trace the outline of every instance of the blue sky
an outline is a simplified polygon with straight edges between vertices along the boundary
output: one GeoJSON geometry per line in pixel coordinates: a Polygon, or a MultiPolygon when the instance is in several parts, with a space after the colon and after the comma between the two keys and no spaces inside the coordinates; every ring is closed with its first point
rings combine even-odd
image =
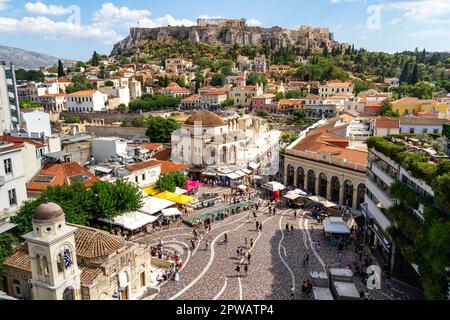
{"type": "Polygon", "coordinates": [[[250,24],[266,27],[277,26],[294,29],[303,24],[313,26],[328,27],[335,35],[335,39],[341,42],[354,43],[356,47],[376,51],[394,52],[417,47],[433,51],[450,51],[450,0],[258,0],[87,0],[78,1],[70,0],[0,0],[0,44],[51,54],[62,58],[87,59],[95,49],[102,53],[109,54],[114,43],[126,36],[130,27],[138,25],[153,27],[167,25],[192,25],[199,16],[214,17],[247,18],[250,24]]]}

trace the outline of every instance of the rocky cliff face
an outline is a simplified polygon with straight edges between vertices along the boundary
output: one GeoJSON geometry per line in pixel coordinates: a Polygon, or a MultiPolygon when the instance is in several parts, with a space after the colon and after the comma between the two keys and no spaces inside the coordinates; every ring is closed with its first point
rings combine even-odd
{"type": "Polygon", "coordinates": [[[277,27],[270,28],[250,27],[233,27],[195,26],[193,27],[171,27],[149,28],[131,28],[130,33],[126,38],[115,45],[111,55],[117,55],[142,41],[152,39],[160,41],[171,40],[190,40],[194,43],[204,43],[220,45],[232,45],[237,44],[241,46],[260,46],[264,44],[268,44],[277,49],[298,44],[306,46],[310,45],[311,49],[327,47],[330,49],[340,44],[332,40],[333,36],[327,29],[302,26],[297,30],[290,30],[277,27]]]}

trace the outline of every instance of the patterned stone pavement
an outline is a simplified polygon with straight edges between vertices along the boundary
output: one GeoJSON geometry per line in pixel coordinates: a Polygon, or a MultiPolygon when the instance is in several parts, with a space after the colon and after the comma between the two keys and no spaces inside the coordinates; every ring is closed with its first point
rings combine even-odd
{"type": "MultiPolygon", "coordinates": [[[[278,209],[276,217],[268,214],[268,207],[259,208],[258,221],[263,223],[262,232],[256,231],[255,221],[249,221],[249,212],[239,213],[219,222],[215,222],[206,237],[211,242],[207,251],[204,241],[193,251],[191,247],[192,228],[185,226],[161,231],[147,239],[141,239],[140,242],[155,243],[162,239],[164,247],[182,252],[182,258],[185,264],[181,272],[179,282],[169,281],[161,286],[160,294],[155,298],[162,300],[170,299],[185,300],[211,300],[215,299],[226,300],[283,300],[290,299],[291,284],[295,286],[295,299],[313,299],[300,293],[303,281],[309,279],[310,271],[322,271],[326,268],[333,267],[343,268],[357,259],[353,245],[348,246],[341,254],[324,239],[321,226],[306,218],[302,218],[300,213],[294,220],[293,210],[285,209],[278,209]],[[245,237],[255,242],[253,248],[244,248],[244,252],[251,250],[251,263],[249,267],[249,275],[245,275],[243,265],[241,265],[241,277],[237,277],[235,269],[238,262],[236,252],[237,246],[244,246],[245,237]],[[302,262],[305,254],[310,254],[309,265],[303,266],[302,262]],[[286,223],[294,225],[294,230],[285,231],[286,223]],[[320,241],[320,250],[317,245],[312,251],[312,241],[320,241]],[[224,233],[228,234],[229,244],[223,244],[224,233]]],[[[377,300],[388,299],[408,299],[407,295],[400,290],[383,288],[382,291],[371,290],[368,298],[377,300]]],[[[365,290],[365,286],[357,280],[357,290],[365,290]]]]}

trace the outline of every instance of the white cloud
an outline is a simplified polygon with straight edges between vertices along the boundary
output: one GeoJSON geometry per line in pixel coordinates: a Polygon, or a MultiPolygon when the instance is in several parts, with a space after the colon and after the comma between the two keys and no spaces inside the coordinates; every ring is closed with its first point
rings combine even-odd
{"type": "Polygon", "coordinates": [[[155,19],[150,19],[151,12],[147,10],[133,10],[126,7],[117,7],[111,3],[105,3],[99,11],[93,13],[93,17],[94,25],[103,28],[115,28],[119,27],[127,31],[131,27],[135,26],[152,28],[170,25],[173,26],[182,26],[180,25],[191,26],[197,23],[187,19],[177,19],[170,15],[166,15],[155,19]]]}
{"type": "Polygon", "coordinates": [[[5,10],[7,6],[7,2],[10,0],[0,0],[0,11],[3,10],[5,10]]]}
{"type": "Polygon", "coordinates": [[[151,12],[147,10],[133,10],[126,7],[117,7],[112,3],[104,3],[99,11],[93,12],[93,20],[97,25],[110,26],[119,26],[124,28],[128,28],[132,24],[137,24],[138,21],[148,18],[151,14],[151,12]]]}
{"type": "Polygon", "coordinates": [[[0,17],[0,33],[32,33],[50,38],[61,39],[67,38],[90,39],[95,39],[107,44],[112,44],[120,40],[122,37],[113,30],[103,29],[97,27],[93,25],[81,25],[65,22],[60,22],[54,21],[45,17],[24,17],[20,20],[12,18],[0,17]]]}
{"type": "Polygon", "coordinates": [[[259,27],[262,26],[262,22],[256,19],[250,19],[248,20],[247,21],[247,25],[250,26],[255,26],[259,27]]]}
{"type": "Polygon", "coordinates": [[[156,27],[169,26],[167,25],[174,26],[193,26],[197,23],[188,19],[177,19],[173,17],[170,15],[165,15],[165,16],[154,19],[150,19],[146,18],[139,21],[139,27],[156,28],[156,27]]]}
{"type": "Polygon", "coordinates": [[[386,3],[380,5],[383,10],[399,11],[403,12],[402,18],[396,18],[392,21],[396,23],[402,22],[409,23],[440,23],[444,22],[445,23],[450,21],[450,1],[446,0],[421,0],[417,1],[405,1],[386,3]],[[440,18],[444,17],[444,19],[440,18]]]}
{"type": "Polygon", "coordinates": [[[432,38],[439,37],[443,40],[448,41],[450,41],[450,30],[446,29],[431,29],[427,30],[421,30],[408,33],[409,37],[420,38],[432,38]],[[445,37],[448,39],[443,39],[441,38],[445,37]]]}
{"type": "Polygon", "coordinates": [[[59,16],[68,14],[72,12],[71,8],[66,8],[62,6],[48,5],[42,2],[39,1],[34,3],[30,2],[29,2],[25,4],[25,9],[30,12],[33,13],[41,15],[50,15],[59,16]]]}

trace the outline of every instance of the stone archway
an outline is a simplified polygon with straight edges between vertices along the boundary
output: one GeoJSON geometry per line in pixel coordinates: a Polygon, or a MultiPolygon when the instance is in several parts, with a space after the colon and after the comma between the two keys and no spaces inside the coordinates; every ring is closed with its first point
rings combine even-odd
{"type": "Polygon", "coordinates": [[[326,198],[327,194],[327,189],[328,179],[325,173],[320,173],[319,176],[319,196],[326,198]]]}
{"type": "Polygon", "coordinates": [[[62,300],[75,300],[75,292],[73,287],[67,287],[64,291],[62,296],[62,300]]]}
{"type": "Polygon", "coordinates": [[[344,181],[344,205],[351,207],[353,206],[353,199],[354,185],[352,181],[348,179],[344,181]]]}
{"type": "Polygon", "coordinates": [[[227,164],[227,147],[225,146],[223,146],[222,149],[221,159],[223,164],[227,164]]]}
{"type": "Polygon", "coordinates": [[[360,204],[364,203],[365,200],[364,200],[366,189],[366,187],[364,183],[360,183],[358,186],[357,191],[357,204],[356,208],[359,209],[360,205],[360,204]]]}
{"type": "Polygon", "coordinates": [[[307,176],[308,183],[307,184],[308,189],[307,192],[313,194],[315,194],[315,184],[316,176],[314,171],[313,170],[309,170],[307,176]]]}
{"type": "Polygon", "coordinates": [[[303,168],[302,167],[298,167],[297,170],[297,181],[296,186],[301,189],[304,190],[304,179],[305,173],[303,168]]]}
{"type": "Polygon", "coordinates": [[[339,203],[340,182],[340,180],[338,177],[334,176],[333,176],[331,179],[331,201],[337,203],[339,203]]]}
{"type": "Polygon", "coordinates": [[[290,164],[289,163],[287,170],[287,184],[288,186],[292,186],[294,183],[294,166],[290,164]]]}

